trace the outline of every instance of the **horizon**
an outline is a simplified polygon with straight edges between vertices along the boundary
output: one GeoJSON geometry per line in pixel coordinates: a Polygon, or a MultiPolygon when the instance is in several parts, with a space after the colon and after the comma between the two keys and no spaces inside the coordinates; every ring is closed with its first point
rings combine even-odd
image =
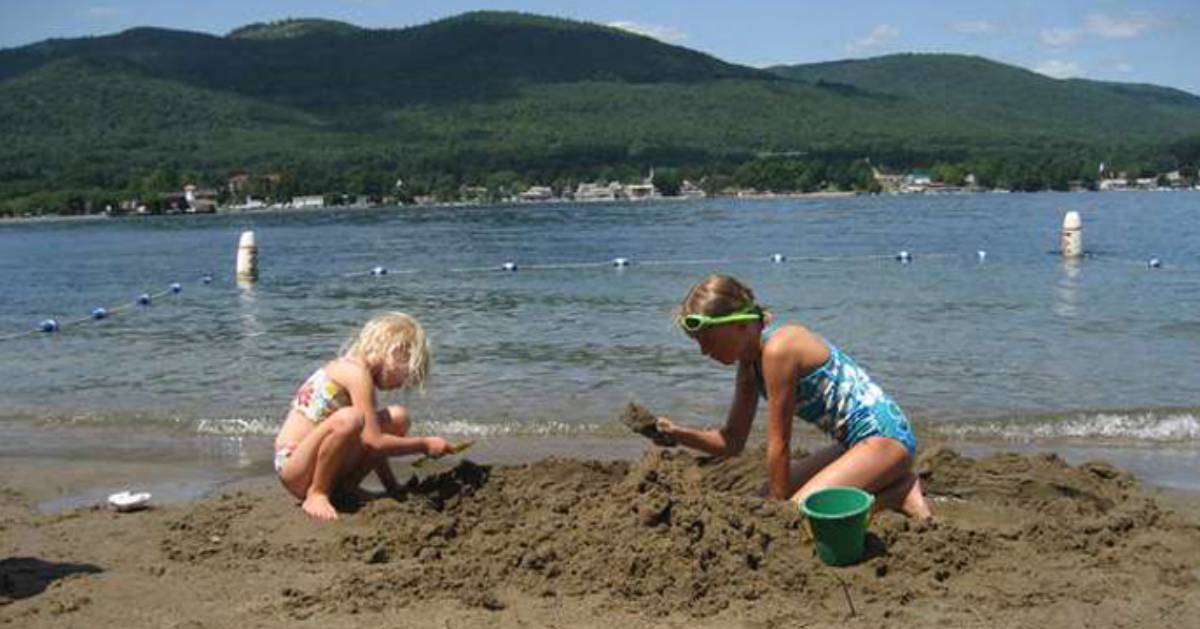
{"type": "Polygon", "coordinates": [[[1182,0],[1130,2],[1068,0],[1048,9],[1023,0],[998,7],[994,3],[923,0],[900,7],[872,1],[869,11],[862,8],[824,7],[822,20],[806,20],[813,7],[798,6],[777,0],[755,0],[736,7],[693,7],[671,0],[652,7],[616,0],[599,9],[533,0],[516,1],[500,8],[475,2],[447,2],[436,8],[412,7],[390,0],[273,0],[199,7],[183,2],[151,2],[147,0],[113,0],[101,3],[83,0],[52,0],[34,5],[5,6],[0,24],[0,49],[20,48],[47,40],[105,36],[144,26],[222,36],[245,25],[291,19],[328,19],[372,30],[398,30],[422,25],[474,11],[514,11],[620,28],[715,57],[723,61],[756,68],[870,58],[904,53],[972,55],[1033,71],[1048,77],[1159,85],[1200,96],[1200,77],[1179,59],[1200,57],[1200,38],[1182,0]]]}

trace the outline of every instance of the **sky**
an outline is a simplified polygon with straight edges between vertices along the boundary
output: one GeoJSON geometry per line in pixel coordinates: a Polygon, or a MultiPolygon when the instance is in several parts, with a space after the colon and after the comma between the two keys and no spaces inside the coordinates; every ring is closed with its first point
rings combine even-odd
{"type": "Polygon", "coordinates": [[[692,0],[606,0],[602,2],[516,0],[500,3],[459,1],[365,0],[0,0],[0,48],[13,48],[48,39],[110,34],[137,26],[152,26],[222,35],[242,25],[291,17],[319,17],[344,21],[366,28],[405,28],[474,10],[511,10],[605,24],[645,34],[665,42],[700,51],[730,62],[757,67],[869,57],[901,52],[940,52],[978,55],[1059,78],[1073,77],[1169,86],[1200,95],[1200,4],[1195,0],[1013,0],[890,0],[747,0],[719,2],[692,0]]]}

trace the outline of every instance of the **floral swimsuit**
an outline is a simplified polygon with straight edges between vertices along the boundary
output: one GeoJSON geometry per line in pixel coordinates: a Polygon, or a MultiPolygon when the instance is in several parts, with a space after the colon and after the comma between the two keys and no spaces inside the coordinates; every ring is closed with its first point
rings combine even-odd
{"type": "MultiPolygon", "coordinates": [[[[298,411],[314,423],[319,423],[336,411],[351,404],[350,396],[346,389],[331,379],[323,367],[314,372],[299,388],[293,400],[292,408],[298,411]]],[[[288,459],[299,445],[295,443],[287,443],[277,448],[274,457],[274,467],[277,473],[282,470],[288,459]]]]}
{"type": "Polygon", "coordinates": [[[299,411],[315,423],[319,423],[336,411],[351,404],[350,396],[346,389],[331,379],[323,367],[313,373],[299,388],[293,401],[292,408],[299,411]]]}

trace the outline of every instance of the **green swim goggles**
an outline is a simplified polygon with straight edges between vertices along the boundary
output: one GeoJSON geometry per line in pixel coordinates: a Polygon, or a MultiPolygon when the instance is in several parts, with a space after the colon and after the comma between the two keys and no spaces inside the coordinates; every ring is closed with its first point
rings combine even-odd
{"type": "Polygon", "coordinates": [[[761,321],[763,317],[762,310],[757,306],[751,306],[730,314],[717,316],[711,316],[700,314],[691,314],[680,316],[677,323],[685,332],[692,333],[718,326],[733,323],[753,321],[761,321]]]}

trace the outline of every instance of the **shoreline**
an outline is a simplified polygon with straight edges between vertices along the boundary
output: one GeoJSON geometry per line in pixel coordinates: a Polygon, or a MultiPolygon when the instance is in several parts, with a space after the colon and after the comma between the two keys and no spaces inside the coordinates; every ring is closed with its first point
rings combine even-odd
{"type": "MultiPolygon", "coordinates": [[[[347,508],[337,522],[325,526],[309,520],[271,479],[254,476],[223,484],[208,497],[122,514],[95,506],[40,513],[31,502],[29,487],[88,483],[88,461],[51,468],[18,459],[0,460],[0,528],[5,531],[0,576],[0,621],[26,627],[120,624],[127,627],[290,626],[304,621],[336,626],[527,626],[634,627],[817,626],[1186,626],[1200,611],[1200,496],[1145,489],[1118,468],[1102,463],[1069,465],[1057,456],[1002,454],[975,459],[938,446],[922,453],[918,467],[935,507],[936,521],[919,525],[892,513],[878,513],[870,524],[865,560],[851,567],[829,568],[814,558],[796,517],[783,503],[758,498],[755,489],[765,480],[757,452],[722,461],[643,446],[634,460],[602,460],[520,451],[524,463],[476,465],[470,455],[422,472],[399,497],[374,500],[347,508]]],[[[129,478],[170,468],[156,463],[90,471],[91,477],[129,478]]]]}
{"type": "MultiPolygon", "coordinates": [[[[135,443],[124,449],[115,447],[99,450],[90,446],[58,451],[26,449],[25,454],[12,450],[0,457],[0,478],[32,500],[39,511],[49,513],[103,505],[108,495],[122,490],[150,492],[158,505],[181,505],[203,500],[231,485],[243,483],[276,483],[270,464],[270,438],[265,436],[243,437],[199,435],[191,441],[176,438],[166,445],[152,441],[135,443]]],[[[1130,473],[1148,491],[1173,493],[1200,502],[1200,482],[1190,472],[1200,465],[1200,448],[1164,448],[1163,444],[1126,445],[1060,442],[1044,443],[946,437],[921,431],[918,457],[941,448],[951,448],[973,458],[1012,454],[1018,456],[1058,456],[1072,466],[1099,460],[1130,473]]],[[[477,438],[468,453],[428,466],[434,470],[446,469],[463,457],[481,465],[516,466],[552,459],[635,462],[642,455],[648,442],[634,435],[508,435],[477,438]]],[[[827,443],[823,435],[804,429],[795,436],[797,451],[814,451],[827,443]]],[[[750,465],[763,465],[757,450],[763,448],[763,436],[755,433],[743,454],[734,458],[750,465]]],[[[418,457],[396,458],[391,462],[398,479],[421,474],[410,465],[418,457]]],[[[371,475],[366,486],[378,489],[371,475]]],[[[472,440],[471,436],[459,436],[459,440],[472,440]]]]}
{"type": "Polygon", "coordinates": [[[1171,189],[1075,190],[1054,190],[1020,191],[983,189],[979,190],[910,192],[888,191],[873,193],[861,191],[833,191],[726,194],[701,197],[660,197],[640,199],[580,200],[563,199],[485,203],[461,201],[428,203],[331,206],[293,208],[269,206],[261,208],[219,208],[212,212],[183,212],[156,214],[123,214],[110,216],[102,213],[78,215],[62,214],[50,214],[14,217],[0,216],[0,226],[110,219],[134,219],[176,217],[283,215],[314,213],[325,211],[367,211],[395,209],[486,209],[495,208],[552,207],[564,205],[623,204],[635,205],[662,202],[668,203],[702,201],[832,199],[856,197],[936,197],[963,195],[983,195],[1006,193],[1029,195],[1040,194],[1136,193],[1199,192],[1200,188],[1171,189]]]}

